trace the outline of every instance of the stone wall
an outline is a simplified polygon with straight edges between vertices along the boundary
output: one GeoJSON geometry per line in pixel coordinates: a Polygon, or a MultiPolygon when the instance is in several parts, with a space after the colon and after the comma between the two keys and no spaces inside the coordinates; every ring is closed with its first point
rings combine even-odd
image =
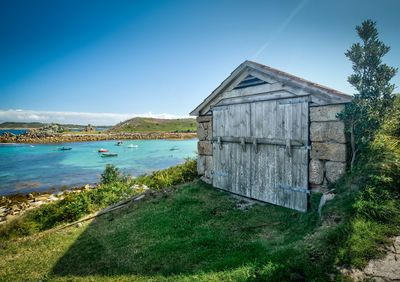
{"type": "Polygon", "coordinates": [[[198,127],[197,134],[199,140],[198,143],[198,152],[197,167],[198,173],[201,177],[202,180],[208,183],[212,182],[212,139],[212,116],[197,116],[198,127]]]}
{"type": "Polygon", "coordinates": [[[336,118],[336,114],[344,108],[343,104],[338,105],[331,105],[310,107],[310,132],[311,148],[309,168],[309,180],[311,189],[318,191],[322,191],[326,189],[329,183],[336,182],[345,172],[348,158],[347,141],[345,130],[344,123],[336,118]]]}

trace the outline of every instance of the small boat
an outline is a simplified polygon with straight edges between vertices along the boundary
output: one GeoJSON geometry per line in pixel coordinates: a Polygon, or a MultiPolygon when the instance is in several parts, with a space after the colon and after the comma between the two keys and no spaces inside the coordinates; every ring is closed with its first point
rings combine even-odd
{"type": "Polygon", "coordinates": [[[64,151],[71,150],[73,149],[70,147],[63,147],[59,148],[60,151],[64,151]]]}
{"type": "Polygon", "coordinates": [[[109,151],[109,150],[102,148],[97,151],[100,153],[104,153],[109,151]]]}
{"type": "Polygon", "coordinates": [[[176,146],[173,147],[168,150],[173,151],[178,150],[180,149],[176,146]]]}
{"type": "Polygon", "coordinates": [[[116,144],[118,146],[120,146],[124,143],[122,141],[118,141],[116,144]]]}
{"type": "Polygon", "coordinates": [[[119,155],[116,153],[103,153],[102,152],[101,157],[115,157],[119,155]]]}
{"type": "Polygon", "coordinates": [[[131,144],[127,146],[129,147],[127,148],[138,148],[138,145],[131,144]]]}

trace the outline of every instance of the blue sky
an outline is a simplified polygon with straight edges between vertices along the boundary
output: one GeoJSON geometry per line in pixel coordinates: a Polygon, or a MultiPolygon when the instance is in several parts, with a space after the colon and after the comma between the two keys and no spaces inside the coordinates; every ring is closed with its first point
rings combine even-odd
{"type": "MultiPolygon", "coordinates": [[[[381,39],[393,49],[386,57],[385,62],[396,67],[400,65],[400,39],[398,31],[400,27],[400,1],[394,0],[344,0],[326,1],[308,0],[264,1],[222,1],[192,0],[172,1],[74,0],[46,1],[2,0],[0,7],[0,120],[78,122],[113,123],[130,116],[141,115],[170,117],[185,116],[228,76],[233,69],[246,59],[256,61],[351,94],[353,90],[347,82],[347,77],[351,72],[351,65],[343,53],[358,39],[354,27],[369,17],[377,22],[381,39]]],[[[392,81],[399,85],[399,75],[392,81]]]]}

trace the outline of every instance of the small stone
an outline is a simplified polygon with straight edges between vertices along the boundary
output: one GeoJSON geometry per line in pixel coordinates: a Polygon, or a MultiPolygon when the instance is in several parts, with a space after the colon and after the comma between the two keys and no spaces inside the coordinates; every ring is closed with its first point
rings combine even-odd
{"type": "Polygon", "coordinates": [[[75,226],[78,228],[82,227],[84,225],[80,222],[78,222],[75,226]]]}
{"type": "Polygon", "coordinates": [[[60,199],[56,197],[57,196],[52,195],[47,199],[50,201],[56,201],[60,199]]]}
{"type": "Polygon", "coordinates": [[[310,119],[312,122],[315,121],[337,121],[336,114],[342,111],[345,105],[341,104],[339,105],[330,105],[314,107],[310,107],[310,119]]]}
{"type": "Polygon", "coordinates": [[[314,159],[327,160],[341,162],[346,162],[347,156],[347,149],[346,144],[332,143],[327,143],[329,142],[324,143],[312,142],[311,158],[314,159]]]}
{"type": "Polygon", "coordinates": [[[28,199],[34,199],[34,195],[31,193],[30,193],[27,195],[28,199]]]}
{"type": "Polygon", "coordinates": [[[34,201],[36,202],[32,202],[31,205],[33,207],[38,207],[44,204],[44,202],[42,201],[34,201]]]}
{"type": "Polygon", "coordinates": [[[21,210],[20,209],[20,207],[19,206],[15,204],[15,205],[12,206],[11,209],[13,212],[21,210]]]}
{"type": "Polygon", "coordinates": [[[211,141],[199,141],[198,144],[198,154],[201,155],[212,155],[213,150],[211,141]]]}
{"type": "Polygon", "coordinates": [[[340,179],[345,173],[346,169],[346,163],[338,162],[333,162],[329,161],[325,163],[326,175],[327,180],[331,183],[333,183],[340,179]]]}
{"type": "Polygon", "coordinates": [[[324,173],[323,164],[320,160],[316,160],[312,159],[310,162],[309,167],[309,182],[312,184],[318,184],[316,185],[322,184],[324,176],[324,173]]]}
{"type": "Polygon", "coordinates": [[[329,122],[312,122],[310,126],[310,138],[312,142],[325,142],[329,141],[341,143],[346,143],[345,127],[343,121],[331,121],[329,122]]]}

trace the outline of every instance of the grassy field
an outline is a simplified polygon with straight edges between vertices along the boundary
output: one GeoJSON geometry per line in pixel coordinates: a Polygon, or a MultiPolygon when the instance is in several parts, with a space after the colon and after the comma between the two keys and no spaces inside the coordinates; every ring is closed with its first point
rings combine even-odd
{"type": "Polygon", "coordinates": [[[120,123],[113,127],[108,131],[113,132],[189,132],[187,131],[193,132],[197,130],[196,120],[191,118],[183,119],[165,119],[145,118],[137,117],[120,123]]]}
{"type": "Polygon", "coordinates": [[[301,213],[270,205],[255,204],[247,209],[239,209],[240,200],[200,182],[194,182],[162,196],[133,205],[126,209],[106,215],[86,224],[79,228],[71,227],[61,231],[35,235],[13,241],[7,241],[0,246],[0,281],[34,281],[44,279],[59,281],[82,280],[104,281],[113,280],[139,281],[180,280],[246,280],[255,276],[255,272],[261,269],[264,276],[276,274],[282,261],[295,259],[301,257],[300,247],[306,236],[318,226],[318,217],[315,212],[301,213]]]}

